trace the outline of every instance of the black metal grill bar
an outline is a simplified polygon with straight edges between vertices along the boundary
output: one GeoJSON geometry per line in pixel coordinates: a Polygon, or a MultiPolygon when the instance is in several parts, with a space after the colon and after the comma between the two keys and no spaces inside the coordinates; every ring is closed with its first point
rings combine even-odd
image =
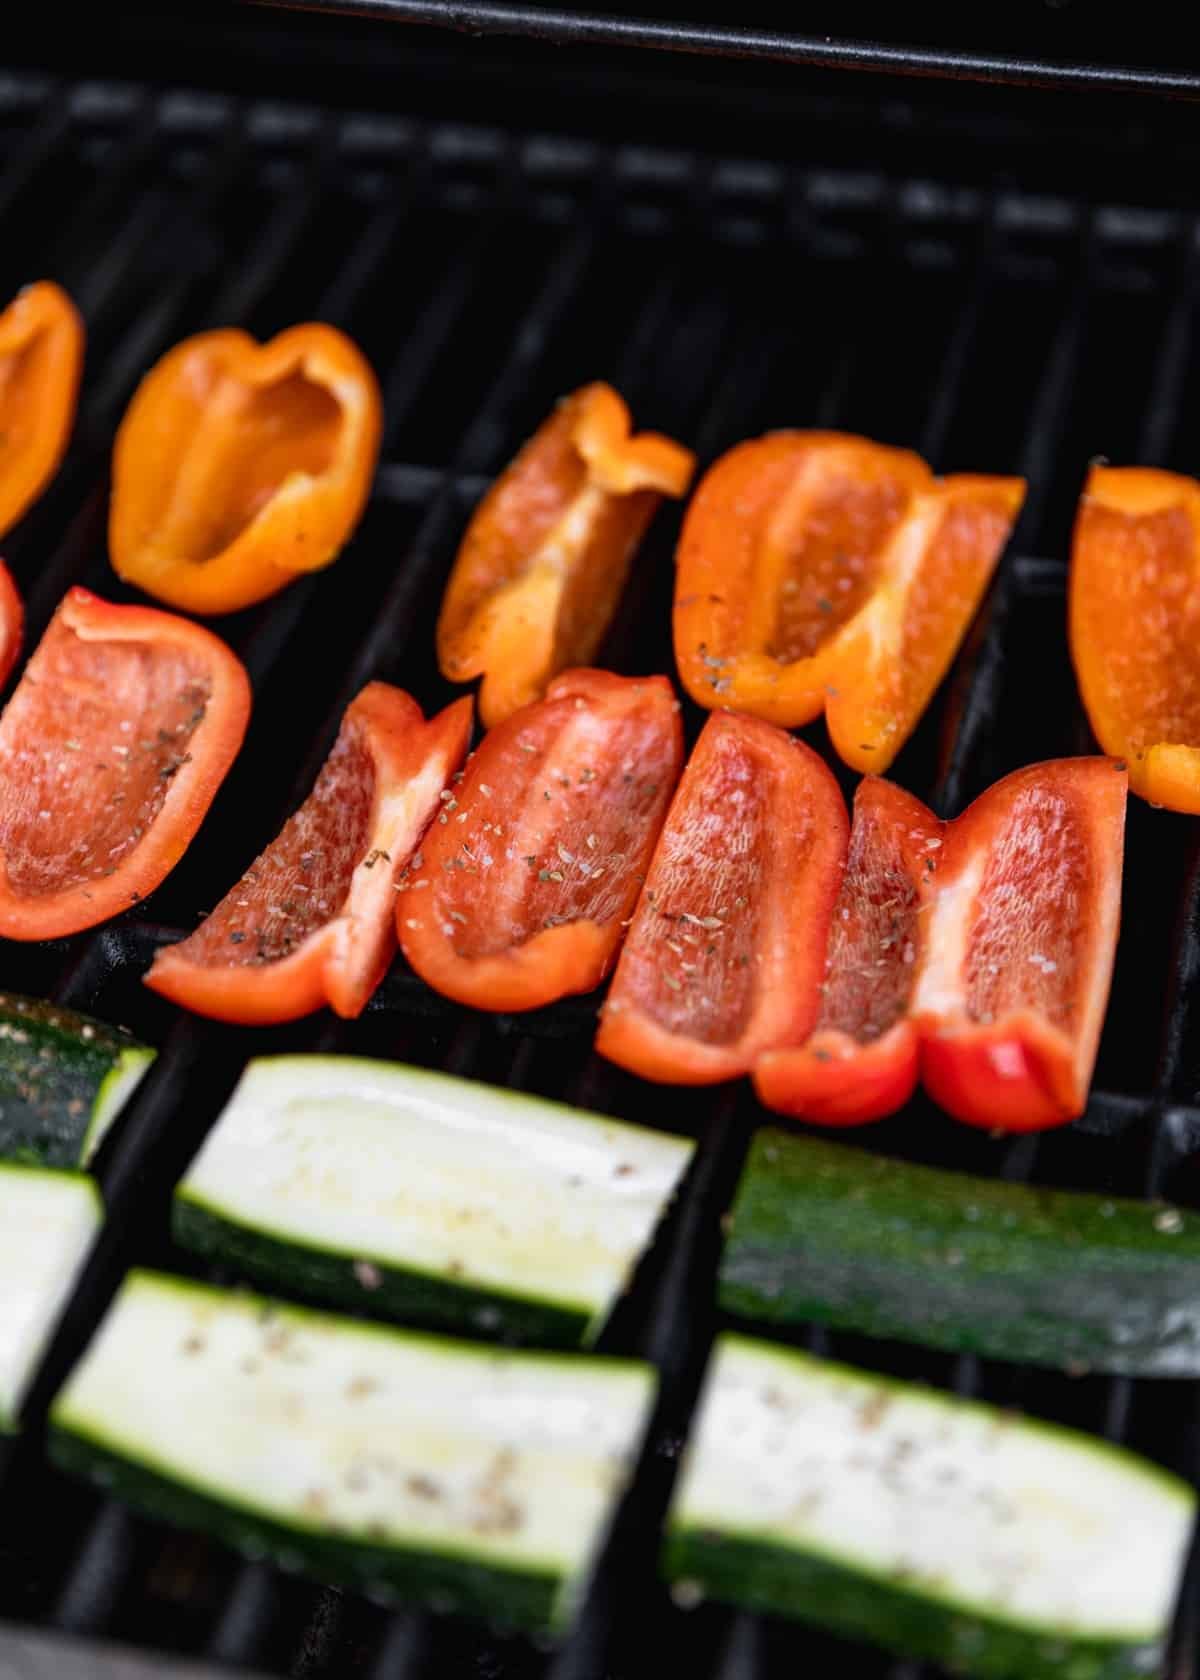
{"type": "MultiPolygon", "coordinates": [[[[195,870],[195,902],[163,892],[174,928],[134,919],[26,955],[41,991],[143,1029],[163,1046],[157,1065],[103,1152],[100,1171],[112,1218],[32,1398],[35,1422],[131,1260],[176,1264],[161,1235],[169,1191],[250,1054],[275,1046],[391,1053],[653,1123],[675,1113],[700,1142],[689,1180],[602,1345],[652,1359],[662,1386],[640,1471],[620,1511],[576,1632],[554,1659],[513,1643],[488,1644],[441,1620],[375,1610],[187,1541],[210,1606],[177,1630],[161,1601],[182,1543],[106,1500],[74,1491],[77,1526],[38,1542],[43,1579],[28,1602],[62,1627],[160,1642],[276,1673],[386,1677],[473,1672],[493,1680],[590,1680],[647,1673],[637,1646],[646,1627],[694,1650],[697,1675],[754,1680],[794,1669],[797,1653],[836,1649],[744,1616],[707,1611],[699,1625],[670,1606],[654,1583],[655,1537],[714,1327],[711,1293],[722,1222],[758,1111],[746,1090],[695,1096],[673,1108],[593,1055],[594,999],[569,1000],[528,1017],[477,1018],[436,997],[398,965],[360,1024],[319,1020],[266,1039],[184,1018],[144,993],[137,981],[154,949],[221,894],[309,787],[349,698],[369,677],[426,673],[438,586],[462,524],[532,407],[554,396],[564,341],[580,335],[591,268],[611,239],[625,240],[639,280],[611,362],[582,372],[615,379],[636,412],[667,400],[671,425],[707,459],[771,412],[777,343],[742,273],[798,285],[830,264],[852,292],[860,265],[881,295],[911,272],[932,218],[948,218],[953,305],[936,332],[928,387],[903,409],[908,436],[936,462],[982,399],[972,380],[997,286],[1036,286],[1036,262],[1053,264],[1055,319],[1017,461],[1034,483],[1023,543],[1041,550],[1048,483],[1081,465],[1064,445],[1095,299],[1117,295],[1128,223],[1079,197],[1045,205],[982,185],[938,208],[902,172],[721,165],[711,158],[526,135],[519,129],[366,121],[251,101],[184,101],[131,88],[92,99],[46,84],[24,106],[29,128],[0,176],[0,202],[18,206],[97,124],[107,138],[107,172],[61,247],[103,353],[90,370],[78,441],[55,486],[7,547],[23,567],[35,631],[76,576],[111,591],[102,556],[107,447],[121,405],[141,370],[185,330],[239,319],[272,331],[290,321],[291,298],[371,342],[374,275],[395,262],[431,208],[455,225],[446,265],[379,362],[392,421],[371,515],[403,523],[400,547],[376,549],[372,588],[395,567],[378,612],[341,666],[313,668],[320,715],[290,742],[250,736],[239,823],[215,810],[206,831],[222,869],[195,870]],[[524,231],[536,226],[549,252],[499,358],[449,445],[418,459],[409,438],[524,231]],[[158,287],[136,231],[159,226],[189,233],[201,263],[158,287]],[[354,206],[319,290],[305,284],[304,257],[332,224],[336,203],[354,206]],[[224,231],[248,180],[263,207],[248,240],[222,251],[224,231]],[[198,158],[179,179],[161,172],[162,156],[187,146],[198,158]],[[462,209],[449,216],[447,184],[462,176],[462,209]],[[130,320],[126,291],[141,286],[146,308],[130,320]]],[[[1097,1088],[1077,1134],[1083,1151],[1122,1152],[1124,1192],[1159,1195],[1200,1142],[1200,1067],[1190,1060],[1200,863],[1194,851],[1186,868],[1156,1090],[1097,1088]]],[[[1062,558],[1008,558],[948,707],[955,727],[937,802],[952,812],[987,779],[988,743],[1010,735],[1012,642],[1032,604],[1062,601],[1062,558]]],[[[1166,448],[1178,425],[1197,265],[1190,220],[1161,217],[1137,234],[1149,250],[1177,241],[1142,445],[1166,448]]],[[[316,648],[326,597],[312,578],[229,629],[254,678],[264,719],[302,668],[293,649],[316,648]]],[[[675,511],[663,512],[636,571],[610,654],[624,668],[662,667],[675,511]]],[[[823,390],[790,406],[792,423],[858,428],[859,386],[871,375],[850,307],[839,314],[823,390]]],[[[1087,1426],[1156,1450],[1140,1385],[1088,1379],[1076,1408],[1087,1426]]],[[[1033,1379],[964,1358],[926,1367],[957,1390],[1050,1409],[1033,1379]]],[[[1029,1138],[989,1152],[992,1168],[1015,1180],[1065,1175],[1055,1142],[1029,1138]]],[[[3,1459],[4,1493],[38,1485],[41,1446],[35,1427],[3,1459]]],[[[927,1669],[878,1659],[872,1673],[913,1680],[927,1669]]],[[[841,1357],[841,1338],[815,1332],[807,1345],[841,1357]]],[[[423,674],[422,703],[441,704],[448,691],[423,674]]],[[[1197,1630],[1184,1621],[1177,1647],[1189,1663],[1197,1630]]]]}
{"type": "Polygon", "coordinates": [[[1189,97],[1200,95],[1200,76],[1183,70],[1057,61],[1033,55],[1005,55],[866,41],[740,26],[664,21],[585,10],[484,0],[466,11],[454,0],[253,0],[256,4],[298,10],[339,12],[488,33],[529,36],[541,40],[587,46],[637,47],[701,55],[802,63],[827,68],[866,70],[1033,86],[1107,88],[1122,91],[1189,97]]]}

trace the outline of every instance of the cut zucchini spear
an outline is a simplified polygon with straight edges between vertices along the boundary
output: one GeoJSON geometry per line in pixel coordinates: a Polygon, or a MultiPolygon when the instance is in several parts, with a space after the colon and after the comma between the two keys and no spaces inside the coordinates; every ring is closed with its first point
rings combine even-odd
{"type": "Polygon", "coordinates": [[[706,1596],[796,1616],[971,1674],[1016,1680],[1120,1680],[1155,1673],[1182,1569],[1195,1504],[1191,1489],[1155,1467],[1105,1442],[728,1334],[719,1339],[669,1520],[664,1566],[684,1603],[706,1596]]]}
{"type": "Polygon", "coordinates": [[[0,1431],[12,1432],[30,1379],[40,1361],[103,1216],[101,1200],[93,1180],[81,1174],[8,1164],[0,1165],[0,1321],[0,1431]]]}
{"type": "Polygon", "coordinates": [[[559,1629],[566,1624],[640,1440],[654,1389],[654,1371],[642,1364],[577,1355],[514,1353],[376,1326],[146,1272],[129,1275],[90,1347],[51,1410],[51,1450],[58,1463],[88,1474],[149,1512],[211,1533],[236,1547],[318,1577],[522,1627],[559,1629]]]}
{"type": "Polygon", "coordinates": [[[782,1323],[818,1322],[947,1349],[1063,1368],[1174,1376],[1200,1374],[1200,1217],[1170,1206],[996,1182],[905,1163],[814,1139],[772,1130],[756,1133],[737,1193],[720,1274],[720,1304],[742,1317],[782,1323]]]}
{"type": "Polygon", "coordinates": [[[154,1058],[154,1051],[106,1024],[38,1000],[0,993],[0,1158],[51,1167],[84,1167],[93,1157],[106,1132],[154,1058]]]}
{"type": "Polygon", "coordinates": [[[512,1093],[395,1064],[332,1056],[289,1056],[253,1061],[176,1193],[172,1227],[180,1244],[235,1266],[269,1286],[397,1319],[408,1319],[556,1345],[591,1343],[606,1319],[691,1158],[691,1142],[512,1093]]]}

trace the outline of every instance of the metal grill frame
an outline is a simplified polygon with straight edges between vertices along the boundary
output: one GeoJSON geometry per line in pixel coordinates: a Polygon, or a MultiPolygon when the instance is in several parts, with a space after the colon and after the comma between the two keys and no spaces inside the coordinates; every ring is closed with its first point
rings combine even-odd
{"type": "MultiPolygon", "coordinates": [[[[139,373],[183,334],[226,322],[264,333],[310,316],[346,326],[378,362],[388,405],[383,462],[364,528],[336,567],[219,626],[248,664],[257,706],[246,748],[186,860],[141,914],[42,948],[0,945],[0,983],[131,1025],[163,1052],[98,1163],[110,1218],[34,1391],[27,1434],[0,1449],[0,1616],[20,1623],[281,1674],[399,1680],[455,1673],[505,1680],[631,1680],[657,1672],[662,1649],[710,1680],[774,1680],[804,1661],[902,1680],[933,1672],[750,1615],[676,1609],[654,1575],[657,1533],[717,1317],[711,1298],[722,1225],[752,1127],[765,1118],[745,1088],[663,1096],[591,1055],[595,1000],[572,1000],[527,1017],[480,1018],[440,1000],[398,966],[362,1020],[247,1033],[187,1018],[139,985],[151,952],[211,906],[307,791],[349,697],[373,676],[403,682],[428,709],[450,697],[433,664],[431,625],[458,535],[479,493],[561,389],[606,376],[627,394],[639,421],[689,440],[706,463],[738,438],[780,424],[838,425],[922,449],[938,468],[1025,472],[1031,491],[1013,544],[965,651],[893,774],[948,815],[1016,764],[1090,746],[1067,661],[1063,623],[1067,519],[1091,452],[1186,468],[1187,391],[1200,272],[1200,219],[1171,205],[1013,187],[1002,155],[967,185],[908,171],[902,144],[882,169],[843,163],[814,125],[804,165],[483,125],[127,85],[0,76],[0,120],[17,136],[0,171],[1,295],[46,272],[68,285],[90,325],[90,350],[77,435],[55,485],[5,545],[27,601],[31,647],[71,581],[127,599],[106,563],[103,528],[111,434],[139,373]],[[45,1467],[41,1426],[45,1407],[131,1262],[187,1267],[165,1235],[170,1190],[250,1055],[288,1047],[393,1055],[693,1133],[700,1149],[684,1189],[601,1346],[652,1360],[662,1385],[645,1452],[573,1636],[557,1653],[291,1579],[138,1517],[45,1467]],[[57,188],[69,213],[56,226],[43,211],[57,188]],[[1024,339],[996,346],[1005,322],[1024,339]]],[[[1124,935],[1095,1089],[1084,1121],[1063,1132],[999,1143],[954,1126],[922,1100],[856,1142],[1006,1177],[1197,1201],[1190,1155],[1200,1144],[1200,833],[1195,822],[1132,806],[1124,935]]],[[[1141,1448],[1194,1481],[1200,1476],[1198,1385],[1065,1377],[816,1332],[804,1345],[1090,1428],[1141,1448]]],[[[601,661],[628,671],[670,668],[667,632],[675,513],[657,521],[601,661]]],[[[1194,1569],[1188,1579],[1171,1674],[1191,1674],[1199,1646],[1194,1569]]]]}

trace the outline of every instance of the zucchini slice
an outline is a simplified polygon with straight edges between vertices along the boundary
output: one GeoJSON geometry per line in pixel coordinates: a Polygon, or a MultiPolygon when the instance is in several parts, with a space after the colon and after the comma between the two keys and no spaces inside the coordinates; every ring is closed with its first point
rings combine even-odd
{"type": "Polygon", "coordinates": [[[0,992],[0,1158],[49,1167],[78,1168],[91,1161],[106,1132],[154,1059],[155,1052],[119,1029],[42,1001],[0,992]]]}
{"type": "Polygon", "coordinates": [[[58,1463],[89,1475],[151,1513],[210,1532],[233,1546],[317,1577],[525,1628],[557,1630],[566,1625],[638,1446],[656,1384],[652,1368],[628,1360],[506,1351],[382,1327],[136,1270],[125,1281],[95,1338],[51,1410],[51,1450],[58,1463]]]}
{"type": "Polygon", "coordinates": [[[646,1245],[691,1156],[693,1143],[540,1100],[396,1064],[346,1057],[297,1055],[254,1060],[175,1194],[172,1230],[181,1245],[237,1267],[266,1286],[392,1318],[557,1345],[589,1343],[596,1337],[646,1245]]]}
{"type": "Polygon", "coordinates": [[[15,1430],[20,1406],[102,1219],[102,1203],[94,1181],[82,1174],[0,1163],[0,1305],[0,1432],[15,1430]]]}
{"type": "Polygon", "coordinates": [[[1150,1464],[1102,1441],[734,1335],[720,1336],[669,1518],[664,1567],[683,1603],[709,1596],[797,1617],[971,1674],[1015,1680],[1124,1680],[1156,1672],[1186,1552],[1195,1501],[1191,1488],[1150,1464]]]}
{"type": "Polygon", "coordinates": [[[1200,1375],[1200,1216],[1166,1205],[996,1182],[910,1164],[803,1136],[770,1129],[756,1133],[736,1196],[720,1273],[720,1303],[740,1317],[782,1323],[813,1321],[937,1347],[1076,1371],[1084,1369],[1164,1376],[1200,1375]]]}

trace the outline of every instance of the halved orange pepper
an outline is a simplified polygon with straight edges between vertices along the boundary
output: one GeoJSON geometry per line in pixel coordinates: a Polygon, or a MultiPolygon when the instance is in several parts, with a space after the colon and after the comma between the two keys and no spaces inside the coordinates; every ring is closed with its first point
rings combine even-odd
{"type": "Polygon", "coordinates": [[[478,698],[482,722],[491,728],[520,707],[542,697],[550,680],[562,669],[587,665],[596,653],[617,606],[636,549],[663,495],[683,496],[695,466],[692,452],[654,432],[631,435],[630,411],[616,391],[599,381],[580,389],[559,404],[483,498],[466,530],[444,597],[437,632],[438,658],[444,676],[455,682],[484,676],[478,698]]]}
{"type": "Polygon", "coordinates": [[[86,335],[81,318],[70,297],[54,282],[42,281],[23,289],[0,315],[0,536],[9,530],[41,493],[59,466],[73,427],[86,335]]]}
{"type": "Polygon", "coordinates": [[[1127,760],[1131,790],[1154,804],[1181,812],[1200,813],[1200,483],[1191,478],[1155,469],[1094,467],[1089,474],[1077,514],[1069,583],[1069,627],[1071,651],[1083,702],[1094,733],[1104,750],[1127,760]]]}
{"type": "Polygon", "coordinates": [[[23,634],[24,614],[23,604],[14,580],[5,563],[0,560],[0,688],[5,683],[16,661],[20,648],[23,634]]]}
{"type": "Polygon", "coordinates": [[[862,771],[885,769],[913,730],[964,637],[1023,502],[1022,479],[963,475],[937,480],[918,455],[844,434],[790,430],[735,446],[708,471],[691,502],[679,543],[674,616],[675,651],[682,680],[695,701],[709,708],[732,707],[785,727],[800,726],[824,712],[833,744],[846,763],[862,771]]]}
{"type": "Polygon", "coordinates": [[[374,681],[347,708],[337,739],[309,797],[231,891],[188,939],[159,952],[145,981],[150,987],[199,1014],[240,1024],[269,1024],[293,1020],[327,1004],[347,1018],[361,1014],[395,953],[395,887],[468,746],[473,702],[461,699],[427,723],[414,699],[398,688],[374,681]]]}
{"type": "Polygon", "coordinates": [[[215,635],[190,621],[152,608],[108,604],[81,588],[68,591],[0,718],[0,937],[33,941],[65,935],[102,922],[147,896],[174,867],[194,836],[243,740],[251,703],[250,684],[240,661],[215,635]]]}
{"type": "Polygon", "coordinates": [[[119,427],[114,451],[109,540],[112,563],[120,577],[173,606],[204,615],[231,612],[268,598],[300,575],[329,565],[352,533],[366,505],[380,444],[383,406],[377,380],[365,357],[343,333],[328,325],[313,323],[293,327],[262,345],[240,329],[218,329],[186,340],[167,353],[142,381],[119,427]]]}

